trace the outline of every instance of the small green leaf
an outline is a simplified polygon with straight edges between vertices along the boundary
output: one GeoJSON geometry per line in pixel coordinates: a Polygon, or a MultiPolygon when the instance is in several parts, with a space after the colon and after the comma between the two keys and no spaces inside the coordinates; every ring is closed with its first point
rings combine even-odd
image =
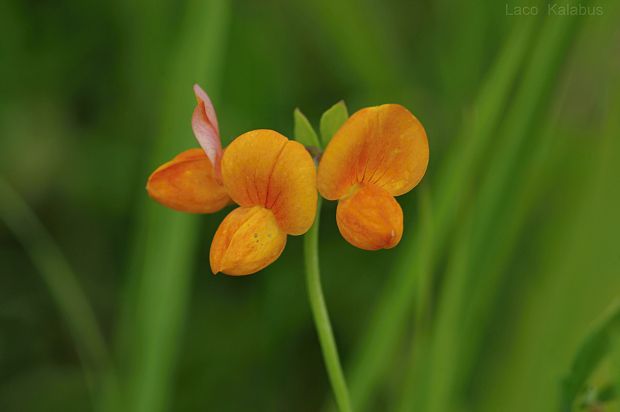
{"type": "MultiPolygon", "coordinates": [[[[614,381],[612,385],[612,395],[607,401],[612,401],[620,397],[620,325],[618,325],[613,332],[612,337],[611,361],[613,373],[613,379],[614,381]]],[[[603,396],[602,391],[601,393],[601,399],[603,396]]]]}
{"type": "Polygon", "coordinates": [[[306,117],[297,107],[294,112],[294,136],[297,141],[305,146],[309,147],[313,147],[322,148],[318,137],[315,131],[306,117]]]}
{"type": "Polygon", "coordinates": [[[328,146],[327,145],[334,135],[342,125],[349,117],[347,108],[345,102],[341,100],[322,114],[320,122],[320,129],[322,141],[324,146],[328,146]]]}
{"type": "Polygon", "coordinates": [[[597,401],[605,403],[614,401],[617,397],[617,391],[614,385],[610,384],[610,385],[605,386],[598,390],[597,397],[597,401]]]}
{"type": "Polygon", "coordinates": [[[612,349],[613,338],[620,328],[620,300],[616,300],[606,312],[602,319],[590,332],[583,342],[576,354],[569,375],[564,379],[563,396],[563,410],[570,411],[575,399],[577,398],[591,374],[601,361],[612,349]]]}

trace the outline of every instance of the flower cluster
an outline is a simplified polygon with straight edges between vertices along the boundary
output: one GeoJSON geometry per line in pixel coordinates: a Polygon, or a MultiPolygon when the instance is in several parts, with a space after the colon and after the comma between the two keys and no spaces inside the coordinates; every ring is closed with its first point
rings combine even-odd
{"type": "Polygon", "coordinates": [[[391,248],[399,243],[403,229],[403,212],[395,197],[410,191],[421,181],[428,163],[429,152],[426,134],[420,122],[403,106],[390,104],[362,109],[346,120],[335,134],[320,157],[318,172],[313,159],[304,146],[272,130],[256,130],[245,133],[234,139],[226,149],[222,149],[216,113],[207,94],[197,84],[194,88],[197,102],[192,119],[193,131],[202,148],[187,150],[155,170],[148,179],[147,190],[150,196],[161,204],[179,211],[195,213],[215,213],[231,203],[239,205],[226,216],[215,233],[210,252],[210,262],[213,273],[221,272],[230,275],[245,275],[255,273],[275,261],[283,251],[288,235],[301,235],[309,229],[314,221],[317,207],[317,190],[327,200],[338,200],[337,224],[343,237],[354,246],[368,250],[391,248]]]}

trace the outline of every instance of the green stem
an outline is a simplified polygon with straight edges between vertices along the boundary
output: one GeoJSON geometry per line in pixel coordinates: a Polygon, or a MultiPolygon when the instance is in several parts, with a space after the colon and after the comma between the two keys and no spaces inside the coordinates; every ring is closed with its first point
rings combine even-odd
{"type": "Polygon", "coordinates": [[[313,225],[304,237],[304,253],[306,272],[306,277],[309,299],[327,371],[338,407],[341,412],[348,412],[352,411],[347,387],[338,353],[322,289],[320,275],[318,246],[321,200],[319,198],[316,218],[313,225]]]}

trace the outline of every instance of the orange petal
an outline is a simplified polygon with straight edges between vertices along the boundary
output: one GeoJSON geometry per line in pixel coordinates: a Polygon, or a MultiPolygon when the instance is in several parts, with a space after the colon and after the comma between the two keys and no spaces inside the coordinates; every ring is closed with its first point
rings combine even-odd
{"type": "Polygon", "coordinates": [[[197,148],[188,150],[180,154],[170,161],[162,165],[153,172],[149,178],[146,187],[149,194],[153,199],[170,208],[180,211],[195,213],[213,213],[224,207],[231,201],[224,187],[220,185],[215,181],[211,164],[205,153],[202,149],[197,148]]]}
{"type": "Polygon", "coordinates": [[[194,89],[195,96],[197,101],[197,105],[194,110],[192,118],[192,128],[195,136],[198,142],[201,146],[209,159],[215,171],[216,180],[220,181],[220,163],[222,155],[221,138],[220,140],[218,121],[214,107],[208,95],[201,89],[199,85],[195,84],[194,89]]]}
{"type": "Polygon", "coordinates": [[[394,196],[402,195],[414,188],[422,178],[426,170],[429,158],[428,142],[424,128],[417,118],[401,105],[392,104],[378,106],[362,109],[351,116],[338,131],[328,145],[322,157],[318,170],[318,188],[323,197],[333,200],[343,197],[353,185],[360,183],[371,183],[381,187],[394,196]]]}
{"type": "Polygon", "coordinates": [[[337,223],[341,233],[346,240],[353,245],[362,249],[369,250],[388,249],[397,245],[402,237],[403,227],[403,212],[395,198],[384,189],[372,184],[364,184],[353,187],[352,193],[338,202],[337,213],[337,223]]]}
{"type": "Polygon", "coordinates": [[[213,273],[222,272],[229,275],[246,275],[254,273],[266,267],[278,258],[285,247],[287,235],[280,228],[273,213],[269,210],[259,206],[249,207],[240,207],[234,210],[223,220],[215,234],[210,251],[210,262],[213,273]]]}
{"type": "Polygon", "coordinates": [[[305,233],[313,223],[316,212],[317,201],[315,165],[311,157],[302,145],[272,130],[255,130],[239,136],[227,147],[222,159],[222,175],[223,181],[232,199],[241,206],[249,207],[258,205],[272,210],[280,226],[286,233],[296,235],[305,233]]]}

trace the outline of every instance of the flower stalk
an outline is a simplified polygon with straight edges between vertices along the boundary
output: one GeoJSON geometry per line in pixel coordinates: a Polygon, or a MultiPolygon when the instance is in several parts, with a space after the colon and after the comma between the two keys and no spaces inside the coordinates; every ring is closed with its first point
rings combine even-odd
{"type": "Polygon", "coordinates": [[[340,412],[352,412],[348,389],[345,379],[332,329],[322,289],[320,274],[318,247],[321,201],[319,197],[315,221],[304,237],[304,258],[306,273],[306,278],[309,300],[327,371],[337,405],[340,412]]]}

